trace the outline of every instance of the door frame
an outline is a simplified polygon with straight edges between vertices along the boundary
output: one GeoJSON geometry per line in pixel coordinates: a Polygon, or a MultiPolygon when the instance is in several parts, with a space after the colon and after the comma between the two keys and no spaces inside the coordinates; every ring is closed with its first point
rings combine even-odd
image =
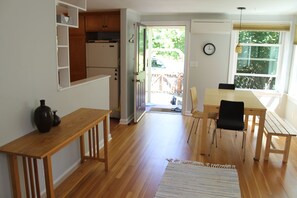
{"type": "Polygon", "coordinates": [[[166,27],[171,26],[185,26],[185,47],[184,66],[184,76],[183,85],[182,104],[182,114],[185,115],[187,111],[186,108],[188,105],[190,101],[189,100],[189,92],[188,88],[189,80],[189,55],[188,51],[189,53],[190,44],[189,46],[190,34],[190,22],[186,21],[142,21],[143,24],[149,27],[150,26],[162,26],[166,27]]]}

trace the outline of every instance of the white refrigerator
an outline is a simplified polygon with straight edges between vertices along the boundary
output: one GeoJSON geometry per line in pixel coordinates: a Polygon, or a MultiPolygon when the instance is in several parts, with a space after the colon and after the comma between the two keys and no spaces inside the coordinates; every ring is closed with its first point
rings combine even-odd
{"type": "Polygon", "coordinates": [[[119,89],[119,43],[107,43],[93,42],[91,43],[86,43],[86,59],[87,73],[87,77],[91,77],[99,75],[110,75],[110,91],[109,89],[110,97],[110,108],[112,112],[110,116],[112,118],[120,118],[119,95],[120,94],[119,89]]]}

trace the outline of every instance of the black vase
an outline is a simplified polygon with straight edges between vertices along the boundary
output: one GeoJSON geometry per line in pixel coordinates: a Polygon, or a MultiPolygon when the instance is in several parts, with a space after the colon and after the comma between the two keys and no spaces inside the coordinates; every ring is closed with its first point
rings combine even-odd
{"type": "Polygon", "coordinates": [[[45,104],[45,100],[40,100],[40,106],[36,108],[35,112],[34,113],[34,121],[37,127],[38,131],[43,133],[44,132],[49,132],[51,128],[53,125],[53,115],[50,107],[46,106],[45,104]]]}
{"type": "Polygon", "coordinates": [[[54,110],[53,113],[53,126],[58,126],[59,125],[61,121],[60,117],[56,114],[57,110],[54,110]]]}

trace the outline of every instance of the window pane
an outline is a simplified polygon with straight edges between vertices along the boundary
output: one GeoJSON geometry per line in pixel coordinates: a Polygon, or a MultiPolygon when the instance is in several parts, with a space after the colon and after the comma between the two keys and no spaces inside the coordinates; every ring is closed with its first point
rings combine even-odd
{"type": "Polygon", "coordinates": [[[245,76],[241,76],[235,75],[235,79],[234,82],[236,86],[236,88],[253,89],[258,89],[271,90],[275,90],[275,77],[263,77],[245,76]]]}
{"type": "Polygon", "coordinates": [[[277,63],[276,61],[258,60],[253,60],[247,59],[245,60],[238,60],[237,63],[237,68],[236,72],[239,73],[260,74],[263,74],[276,75],[277,63]]]}
{"type": "Polygon", "coordinates": [[[145,40],[146,42],[146,31],[145,27],[141,26],[139,26],[138,35],[138,72],[139,72],[145,71],[145,61],[146,57],[145,56],[146,44],[145,40]]]}
{"type": "Polygon", "coordinates": [[[238,54],[238,57],[239,59],[244,58],[264,58],[268,59],[277,60],[278,58],[279,51],[279,47],[278,46],[274,47],[270,46],[244,46],[243,44],[242,49],[242,53],[238,54]]]}
{"type": "Polygon", "coordinates": [[[247,43],[264,44],[279,44],[280,38],[280,32],[276,32],[254,31],[240,31],[239,38],[240,43],[247,43]]]}

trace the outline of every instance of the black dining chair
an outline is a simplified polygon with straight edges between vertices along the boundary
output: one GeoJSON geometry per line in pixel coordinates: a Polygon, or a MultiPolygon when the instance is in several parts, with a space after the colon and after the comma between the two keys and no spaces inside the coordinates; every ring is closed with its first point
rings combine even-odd
{"type": "Polygon", "coordinates": [[[221,89],[226,89],[235,90],[235,84],[221,83],[220,82],[218,88],[221,89]]]}
{"type": "MultiPolygon", "coordinates": [[[[220,105],[218,118],[216,122],[216,127],[217,127],[213,134],[212,144],[214,144],[214,141],[216,141],[216,148],[217,146],[217,137],[216,133],[217,129],[220,129],[220,133],[222,129],[228,130],[232,130],[237,131],[235,135],[237,136],[237,132],[243,132],[242,145],[242,149],[244,149],[244,154],[243,161],[245,161],[245,148],[246,136],[244,118],[244,102],[240,101],[233,101],[221,100],[220,105]]],[[[211,152],[211,147],[210,149],[210,154],[211,152]]]]}

